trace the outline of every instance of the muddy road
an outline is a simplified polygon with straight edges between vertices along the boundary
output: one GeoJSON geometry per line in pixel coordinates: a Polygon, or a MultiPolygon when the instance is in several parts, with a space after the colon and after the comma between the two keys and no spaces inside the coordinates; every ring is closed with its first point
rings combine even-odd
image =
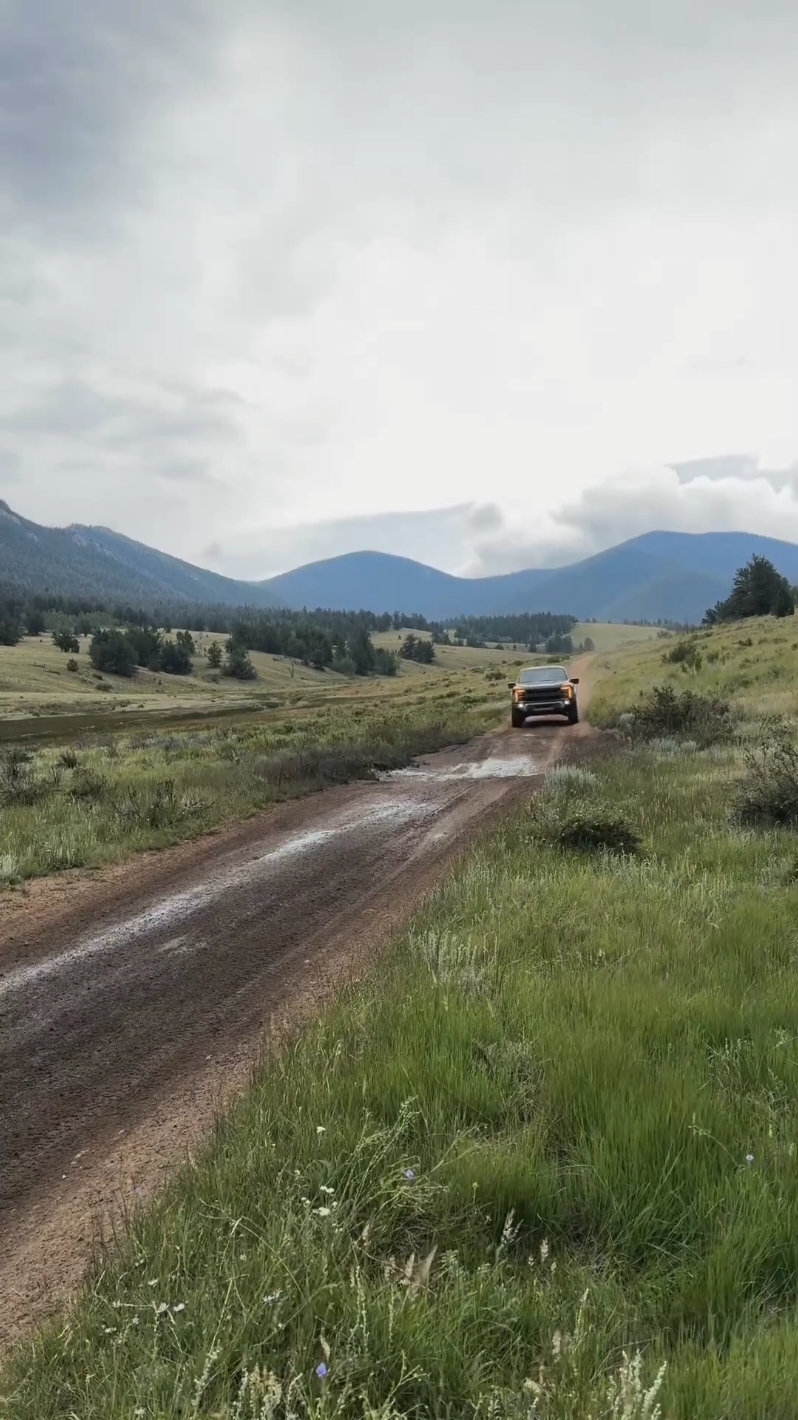
{"type": "Polygon", "coordinates": [[[535,780],[574,732],[541,722],[522,732],[493,734],[457,750],[429,756],[413,768],[289,804],[203,841],[71,883],[34,885],[25,899],[3,899],[0,910],[0,1342],[7,1340],[62,1297],[79,1277],[92,1237],[137,1200],[148,1197],[212,1122],[215,1110],[244,1082],[268,1030],[295,1024],[367,965],[384,940],[406,920],[445,866],[492,814],[534,791],[535,780]]]}

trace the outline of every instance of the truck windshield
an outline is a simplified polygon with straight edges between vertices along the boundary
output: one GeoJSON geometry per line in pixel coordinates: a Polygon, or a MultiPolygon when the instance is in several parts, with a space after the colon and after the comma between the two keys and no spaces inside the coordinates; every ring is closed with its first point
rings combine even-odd
{"type": "Polygon", "coordinates": [[[562,682],[568,679],[566,670],[562,667],[541,667],[521,671],[518,683],[522,685],[550,684],[557,682],[562,682]]]}

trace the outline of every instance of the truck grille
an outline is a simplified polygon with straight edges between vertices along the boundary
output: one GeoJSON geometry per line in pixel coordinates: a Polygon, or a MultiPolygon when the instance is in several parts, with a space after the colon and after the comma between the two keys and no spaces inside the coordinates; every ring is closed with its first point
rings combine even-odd
{"type": "Polygon", "coordinates": [[[564,697],[558,685],[548,687],[535,687],[527,689],[524,694],[523,704],[533,704],[554,703],[558,702],[564,697]]]}

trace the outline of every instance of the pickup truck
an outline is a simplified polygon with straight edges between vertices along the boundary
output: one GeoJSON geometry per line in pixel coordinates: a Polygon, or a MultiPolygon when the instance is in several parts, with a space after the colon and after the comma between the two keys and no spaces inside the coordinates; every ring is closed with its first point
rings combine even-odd
{"type": "Polygon", "coordinates": [[[578,677],[569,678],[567,671],[562,665],[531,667],[520,671],[516,681],[507,683],[512,692],[511,709],[511,720],[513,728],[521,728],[530,716],[564,716],[569,724],[578,724],[579,716],[576,687],[579,683],[578,677]]]}

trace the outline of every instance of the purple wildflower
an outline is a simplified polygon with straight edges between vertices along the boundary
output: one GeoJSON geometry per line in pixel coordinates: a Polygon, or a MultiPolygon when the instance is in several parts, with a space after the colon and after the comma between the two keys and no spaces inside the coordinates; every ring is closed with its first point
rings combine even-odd
{"type": "Polygon", "coordinates": [[[328,1375],[328,1370],[327,1366],[323,1361],[316,1367],[316,1374],[321,1380],[325,1380],[328,1375]]]}

